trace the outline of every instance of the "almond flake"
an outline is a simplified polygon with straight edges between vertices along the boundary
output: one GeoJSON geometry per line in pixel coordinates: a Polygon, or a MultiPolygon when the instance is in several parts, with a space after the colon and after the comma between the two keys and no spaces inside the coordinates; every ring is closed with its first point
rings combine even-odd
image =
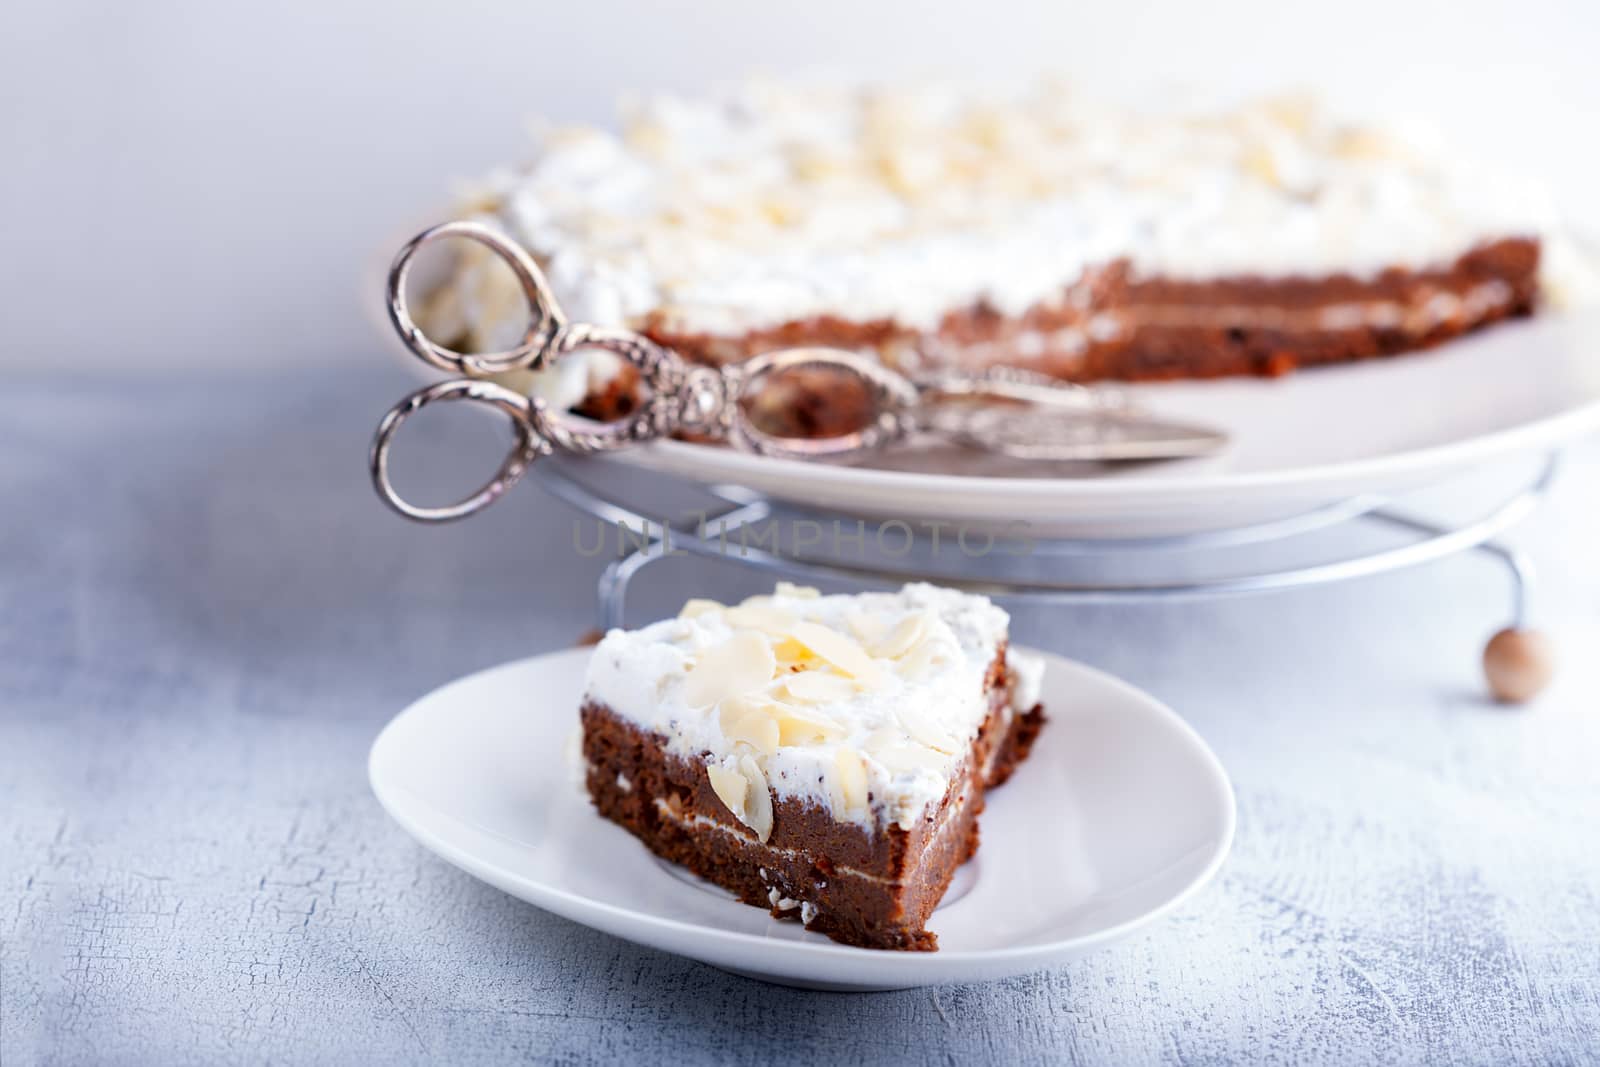
{"type": "Polygon", "coordinates": [[[745,814],[740,820],[755,831],[760,841],[766,842],[770,836],[774,820],[772,800],[765,774],[754,758],[747,755],[740,757],[739,769],[748,782],[744,802],[745,814]]]}
{"type": "Polygon", "coordinates": [[[848,814],[861,811],[866,808],[868,783],[865,765],[859,753],[848,747],[841,747],[835,756],[835,789],[830,789],[834,803],[836,820],[848,814]]]}
{"type": "Polygon", "coordinates": [[[821,704],[847,701],[855,695],[857,687],[854,681],[841,675],[815,670],[808,670],[788,676],[781,685],[791,699],[803,704],[821,704]]]}
{"type": "Polygon", "coordinates": [[[874,656],[892,659],[900,657],[913,648],[921,639],[928,628],[926,615],[919,613],[904,617],[883,639],[872,646],[874,656]]]}
{"type": "Polygon", "coordinates": [[[754,692],[746,695],[728,697],[718,704],[719,721],[729,723],[753,714],[775,714],[781,705],[761,692],[754,692]]]}
{"type": "Polygon", "coordinates": [[[822,662],[811,650],[793,637],[785,637],[774,644],[774,654],[779,663],[786,666],[806,666],[822,662]]]}
{"type": "Polygon", "coordinates": [[[903,732],[889,727],[881,727],[869,734],[863,743],[863,747],[868,753],[904,743],[905,737],[903,732]]]}
{"type": "Polygon", "coordinates": [[[779,746],[789,746],[826,743],[843,737],[846,732],[843,726],[835,720],[806,709],[790,706],[780,706],[774,715],[778,730],[779,746]]]}
{"type": "Polygon", "coordinates": [[[730,741],[747,743],[763,754],[775,752],[780,742],[780,726],[771,709],[776,705],[752,702],[742,698],[730,698],[719,705],[719,715],[723,733],[730,741]]]}
{"type": "Polygon", "coordinates": [[[908,734],[917,741],[930,748],[952,755],[956,750],[956,742],[919,710],[901,707],[897,712],[897,716],[908,734]]]}
{"type": "Polygon", "coordinates": [[[886,633],[887,627],[881,618],[858,611],[851,611],[846,616],[846,624],[854,635],[863,643],[870,646],[882,640],[886,633]]]}
{"type": "Polygon", "coordinates": [[[925,770],[941,774],[948,765],[948,757],[932,749],[920,745],[907,743],[887,746],[870,751],[869,755],[892,773],[914,773],[925,770]]]}
{"type": "Polygon", "coordinates": [[[788,635],[794,623],[793,616],[772,606],[744,604],[726,609],[724,616],[730,626],[756,630],[768,635],[781,638],[788,635]]]}
{"type": "Polygon", "coordinates": [[[792,636],[841,671],[856,678],[869,687],[878,689],[888,681],[885,672],[853,638],[813,622],[801,621],[794,624],[792,636]]]}
{"type": "Polygon", "coordinates": [[[746,821],[744,810],[748,783],[743,775],[736,771],[725,768],[718,764],[707,764],[708,777],[714,792],[732,814],[742,822],[746,821]]]}
{"type": "Polygon", "coordinates": [[[752,630],[739,630],[723,642],[704,650],[686,675],[683,700],[692,707],[703,707],[719,703],[724,699],[741,696],[761,689],[770,681],[776,670],[776,661],[771,647],[765,636],[752,630]]]}
{"type": "Polygon", "coordinates": [[[716,601],[702,598],[692,598],[686,601],[679,613],[679,618],[692,619],[707,614],[724,610],[724,605],[716,601]]]}
{"type": "Polygon", "coordinates": [[[897,667],[902,676],[918,679],[944,660],[943,648],[937,643],[931,640],[923,640],[897,659],[897,667]]]}

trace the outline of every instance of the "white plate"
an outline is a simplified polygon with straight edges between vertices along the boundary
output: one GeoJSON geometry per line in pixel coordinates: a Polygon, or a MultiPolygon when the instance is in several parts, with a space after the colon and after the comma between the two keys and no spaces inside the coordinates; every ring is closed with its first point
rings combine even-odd
{"type": "Polygon", "coordinates": [[[981,819],[982,845],[929,923],[942,945],[935,954],[876,951],[844,946],[739,902],[723,891],[658,860],[632,837],[594,812],[566,763],[589,649],[574,649],[520,661],[462,678],[420,699],[385,728],[372,748],[368,772],[379,801],[404,828],[439,856],[499,889],[597,930],[763,980],[812,988],[872,990],[1002,978],[1058,964],[1130,934],[1169,912],[1195,893],[1219,868],[1232,840],[1236,806],[1227,776],[1204,742],[1172,711],[1122,681],[1062,658],[1048,655],[1043,697],[1050,720],[1027,763],[993,795],[981,819]]]}
{"type": "Polygon", "coordinates": [[[1087,537],[1147,536],[1221,529],[1295,515],[1351,496],[1404,492],[1448,478],[1490,461],[1553,447],[1600,426],[1600,313],[1555,315],[1495,327],[1428,352],[1391,359],[1309,370],[1275,380],[1236,379],[1134,386],[1130,391],[1154,411],[1224,428],[1234,439],[1227,453],[1202,461],[1071,471],[990,463],[957,450],[895,458],[893,470],[835,466],[750,456],[730,449],[668,441],[615,456],[616,460],[705,482],[734,482],[779,499],[870,517],[991,524],[997,519],[1025,521],[1043,531],[1087,537]]]}
{"type": "MultiPolygon", "coordinates": [[[[1442,481],[1492,461],[1550,450],[1600,427],[1600,307],[1590,306],[1493,326],[1426,352],[1298,372],[1277,380],[1243,379],[1127,386],[1136,399],[1162,414],[1219,427],[1233,438],[1226,453],[1205,460],[1092,469],[992,462],[956,448],[853,467],[755,457],[726,448],[670,441],[617,453],[597,462],[619,462],[710,484],[735,483],[792,503],[864,517],[944,521],[977,527],[1026,522],[1037,535],[1116,538],[1160,536],[1219,530],[1295,516],[1351,497],[1402,493],[1442,481]]],[[[438,375],[403,347],[375,300],[368,307],[372,321],[414,372],[431,380],[438,375]]],[[[447,276],[446,259],[420,261],[417,282],[424,289],[447,276]]],[[[372,260],[370,291],[380,292],[389,261],[372,260]]]]}

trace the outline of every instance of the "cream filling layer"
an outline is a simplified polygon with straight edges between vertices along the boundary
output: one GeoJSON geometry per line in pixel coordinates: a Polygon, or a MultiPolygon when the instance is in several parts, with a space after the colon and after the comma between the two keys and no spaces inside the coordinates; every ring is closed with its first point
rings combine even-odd
{"type": "Polygon", "coordinates": [[[895,365],[908,368],[963,357],[966,361],[997,362],[1018,357],[1028,358],[1072,356],[1086,354],[1092,345],[1124,342],[1142,327],[1222,329],[1234,328],[1279,330],[1283,332],[1318,333],[1362,328],[1399,329],[1416,337],[1450,322],[1475,322],[1485,315],[1510,305],[1515,294],[1504,281],[1491,280],[1467,289],[1462,295],[1440,290],[1417,302],[1382,300],[1344,302],[1306,309],[1245,305],[1196,306],[1175,304],[1133,304],[1124,309],[1097,313],[1076,324],[1043,330],[1022,330],[1000,339],[963,343],[935,337],[923,342],[891,343],[890,354],[895,365]]]}

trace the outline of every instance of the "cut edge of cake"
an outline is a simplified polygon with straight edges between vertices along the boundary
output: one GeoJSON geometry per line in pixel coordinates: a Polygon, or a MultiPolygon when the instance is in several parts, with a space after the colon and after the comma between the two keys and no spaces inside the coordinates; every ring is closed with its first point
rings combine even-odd
{"type": "Polygon", "coordinates": [[[1039,697],[1041,663],[1009,651],[1002,612],[982,599],[914,583],[897,593],[813,599],[809,590],[780,584],[776,594],[729,607],[691,601],[683,617],[634,631],[612,631],[595,650],[581,712],[584,784],[599,813],[626,829],[654,852],[779,918],[793,919],[842,943],[871,948],[933,950],[938,938],[925,927],[959,867],[975,852],[986,790],[1003,783],[1027,755],[1045,719],[1039,697]],[[952,632],[918,633],[950,624],[938,610],[971,606],[1001,626],[981,664],[970,663],[977,630],[958,638],[965,662],[941,668],[935,656],[953,654],[952,632]],[[864,598],[889,621],[867,641],[856,636],[857,625],[832,627],[804,618],[807,600],[828,608],[835,623],[864,598]],[[923,680],[858,688],[860,678],[899,673],[906,659],[924,661],[923,680]],[[769,667],[753,649],[758,639],[785,657],[755,695],[751,683],[769,667]],[[651,690],[670,694],[641,714],[637,693],[651,690]],[[635,677],[625,685],[607,674],[625,660],[635,677]],[[958,678],[972,686],[965,698],[943,691],[958,678]],[[970,719],[970,736],[954,737],[952,727],[970,719]],[[723,627],[728,612],[738,621],[764,626],[723,627]],[[718,676],[694,680],[706,663],[718,676]]]}

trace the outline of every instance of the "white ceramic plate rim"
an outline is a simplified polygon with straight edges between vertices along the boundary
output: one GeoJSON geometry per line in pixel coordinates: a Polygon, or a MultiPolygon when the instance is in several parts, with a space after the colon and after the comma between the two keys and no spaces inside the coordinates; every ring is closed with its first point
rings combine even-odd
{"type": "MultiPolygon", "coordinates": [[[[1434,479],[1473,463],[1557,446],[1600,427],[1600,395],[1584,404],[1519,425],[1445,444],[1410,449],[1348,461],[1248,473],[1187,473],[1178,477],[1149,476],[1136,479],[1058,478],[949,474],[814,463],[745,454],[723,447],[666,439],[606,457],[632,465],[711,483],[749,476],[766,484],[785,475],[832,481],[840,491],[926,493],[960,492],[1033,501],[1068,497],[1088,502],[1177,503],[1235,493],[1265,497],[1277,491],[1301,496],[1330,486],[1342,491],[1434,479]]],[[[397,338],[375,300],[367,305],[368,317],[415,375],[430,379],[436,377],[397,338]]],[[[368,266],[372,292],[381,292],[389,260],[374,258],[368,266]]],[[[1586,317],[1569,311],[1546,310],[1534,321],[1546,323],[1586,317]]],[[[1445,343],[1442,351],[1483,338],[1476,333],[1445,343]]],[[[1426,358],[1430,352],[1411,352],[1400,358],[1426,358]]],[[[1512,323],[1490,326],[1490,330],[1518,327],[1512,323]]]]}
{"type": "Polygon", "coordinates": [[[481,860],[432,831],[411,814],[406,794],[417,796],[410,790],[385,786],[378,771],[382,751],[407,716],[453,689],[469,686],[486,675],[523,669],[532,662],[555,656],[588,654],[586,649],[572,649],[514,661],[461,677],[420,697],[386,725],[373,743],[368,760],[368,779],[381,805],[404,830],[432,852],[471,875],[557,915],[629,940],[638,940],[626,931],[668,930],[728,948],[772,950],[779,944],[784,955],[816,960],[860,960],[865,952],[874,957],[877,972],[893,971],[898,979],[915,983],[921,970],[947,971],[965,964],[975,965],[1045,963],[1079,954],[1118,940],[1158,920],[1183,905],[1211,881],[1230,852],[1237,824],[1237,804],[1232,784],[1220,762],[1198,733],[1171,708],[1134,686],[1104,672],[1052,653],[1032,651],[1058,669],[1067,670],[1114,690],[1141,705],[1175,733],[1220,791],[1223,801],[1223,824],[1211,857],[1180,891],[1161,903],[1132,918],[1089,934],[1044,943],[987,950],[943,950],[931,954],[882,952],[832,943],[778,942],[753,934],[725,930],[597,901],[481,860]],[[596,915],[615,921],[597,924],[596,915]]]}
{"type": "Polygon", "coordinates": [[[722,447],[671,440],[658,441],[635,452],[618,452],[607,458],[685,475],[697,467],[701,480],[725,480],[742,472],[758,474],[769,481],[786,473],[809,480],[828,478],[856,489],[932,493],[958,492],[1055,499],[1065,496],[1158,500],[1244,491],[1313,490],[1326,485],[1386,481],[1426,475],[1504,456],[1557,445],[1600,427],[1600,397],[1584,405],[1516,427],[1452,443],[1340,463],[1249,473],[1187,476],[1182,478],[1090,479],[975,476],[837,466],[750,455],[722,447]]]}

